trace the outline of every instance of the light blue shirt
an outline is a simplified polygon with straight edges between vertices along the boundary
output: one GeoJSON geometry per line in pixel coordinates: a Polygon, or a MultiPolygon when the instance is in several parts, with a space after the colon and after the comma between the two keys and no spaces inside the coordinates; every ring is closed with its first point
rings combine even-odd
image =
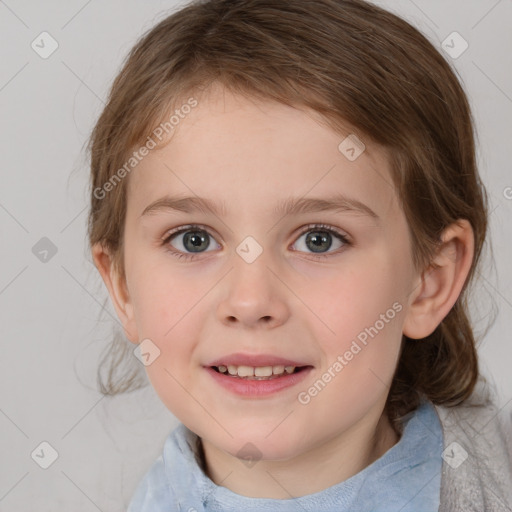
{"type": "Polygon", "coordinates": [[[350,478],[319,492],[292,499],[273,499],[244,497],[216,484],[204,473],[195,457],[195,451],[197,436],[182,424],[172,431],[165,442],[163,451],[139,484],[129,505],[128,512],[266,512],[437,512],[439,507],[442,462],[443,436],[441,425],[436,411],[430,402],[424,401],[419,408],[403,419],[404,430],[399,442],[373,463],[350,478]]]}

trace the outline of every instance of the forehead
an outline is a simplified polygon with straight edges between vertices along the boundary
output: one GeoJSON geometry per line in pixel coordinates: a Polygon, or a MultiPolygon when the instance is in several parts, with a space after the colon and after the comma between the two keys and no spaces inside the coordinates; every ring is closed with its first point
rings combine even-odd
{"type": "Polygon", "coordinates": [[[340,193],[368,205],[380,215],[392,213],[398,205],[389,167],[389,158],[385,149],[367,140],[362,140],[365,146],[364,151],[358,156],[362,149],[348,127],[343,133],[328,126],[318,113],[273,102],[237,95],[219,87],[197,99],[197,106],[179,116],[166,145],[149,152],[130,175],[128,191],[128,204],[142,212],[147,205],[165,195],[198,196],[214,200],[227,215],[250,209],[254,214],[263,215],[269,211],[269,205],[275,206],[290,197],[320,197],[340,193]]]}

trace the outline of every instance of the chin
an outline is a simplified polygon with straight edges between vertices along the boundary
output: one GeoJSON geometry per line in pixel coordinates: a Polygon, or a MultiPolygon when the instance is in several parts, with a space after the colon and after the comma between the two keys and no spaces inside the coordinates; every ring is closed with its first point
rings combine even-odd
{"type": "Polygon", "coordinates": [[[266,438],[261,435],[261,431],[254,435],[249,432],[246,435],[230,440],[229,445],[223,448],[233,456],[245,460],[266,460],[270,461],[287,460],[296,456],[298,451],[298,446],[294,438],[287,435],[282,437],[278,436],[271,440],[270,437],[266,438]]]}

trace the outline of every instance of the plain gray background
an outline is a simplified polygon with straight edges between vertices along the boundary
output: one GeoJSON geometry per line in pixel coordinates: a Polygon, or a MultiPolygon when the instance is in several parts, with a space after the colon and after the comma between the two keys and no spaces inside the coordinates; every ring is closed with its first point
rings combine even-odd
{"type": "MultiPolygon", "coordinates": [[[[137,484],[160,452],[165,438],[177,422],[150,387],[115,399],[105,398],[96,390],[96,369],[100,353],[116,327],[110,302],[103,310],[106,292],[91,262],[86,243],[86,225],[88,168],[83,146],[102,108],[110,85],[124,57],[139,36],[183,2],[157,0],[143,1],[100,0],[46,1],[0,0],[0,104],[1,108],[0,273],[1,350],[0,365],[0,511],[91,511],[116,512],[124,510],[137,484]],[[44,60],[30,45],[45,30],[58,42],[58,49],[44,60]],[[59,454],[49,469],[43,469],[30,457],[34,450],[48,458],[52,451],[39,443],[47,441],[59,454]],[[49,248],[46,236],[58,251],[41,262],[41,248],[49,248]]],[[[491,374],[499,391],[499,404],[509,409],[512,398],[511,347],[512,303],[510,254],[512,245],[512,175],[510,171],[512,102],[512,0],[388,0],[376,2],[406,18],[421,30],[441,49],[442,42],[456,30],[470,46],[456,60],[447,55],[462,79],[471,101],[479,136],[479,166],[491,200],[491,236],[493,240],[495,268],[488,259],[476,290],[474,306],[477,331],[483,331],[495,302],[498,317],[479,347],[484,373],[491,374]]]]}

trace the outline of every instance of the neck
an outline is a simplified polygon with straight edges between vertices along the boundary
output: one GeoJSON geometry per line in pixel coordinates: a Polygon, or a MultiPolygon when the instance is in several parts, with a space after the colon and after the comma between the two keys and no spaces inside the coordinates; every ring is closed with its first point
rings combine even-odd
{"type": "Polygon", "coordinates": [[[261,460],[251,467],[244,464],[237,458],[219,449],[203,439],[202,443],[204,458],[205,472],[214,483],[225,487],[239,495],[256,498],[289,499],[319,492],[345,480],[359,472],[379,458],[399,440],[399,436],[392,427],[386,415],[382,414],[376,422],[364,422],[353,427],[350,432],[344,432],[312,448],[306,452],[285,460],[261,460]]]}

